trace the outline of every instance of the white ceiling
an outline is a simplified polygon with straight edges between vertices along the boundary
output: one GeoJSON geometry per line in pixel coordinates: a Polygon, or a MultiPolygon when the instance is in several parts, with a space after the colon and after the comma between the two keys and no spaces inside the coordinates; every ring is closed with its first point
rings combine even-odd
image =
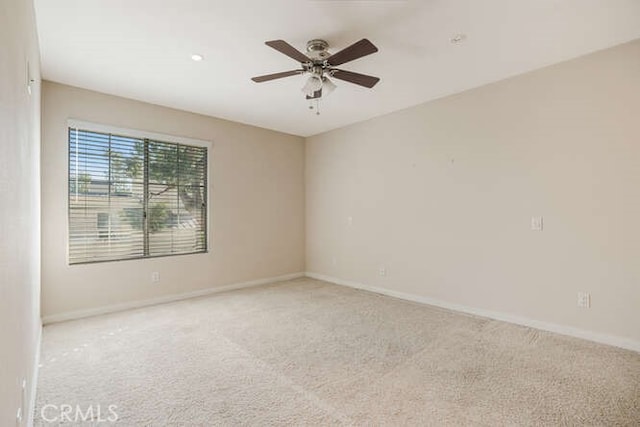
{"type": "Polygon", "coordinates": [[[316,134],[501,79],[638,38],[640,38],[640,0],[632,0],[280,0],[35,0],[44,79],[304,136],[316,134]],[[299,76],[258,84],[249,80],[253,76],[299,68],[295,61],[264,45],[264,41],[282,38],[303,52],[308,39],[327,39],[332,53],[366,37],[378,47],[380,52],[341,66],[345,69],[381,77],[381,82],[371,90],[336,80],[338,88],[321,103],[321,115],[312,114],[301,90],[305,77],[299,76]],[[452,35],[466,33],[466,42],[450,44],[452,35]],[[190,59],[192,53],[204,54],[205,60],[197,63],[190,59]]]}

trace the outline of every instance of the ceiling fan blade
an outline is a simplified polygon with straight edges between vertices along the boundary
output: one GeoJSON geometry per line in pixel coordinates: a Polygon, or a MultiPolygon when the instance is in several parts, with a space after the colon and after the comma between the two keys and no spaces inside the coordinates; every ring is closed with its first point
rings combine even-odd
{"type": "Polygon", "coordinates": [[[312,96],[307,95],[306,98],[308,100],[314,99],[321,98],[322,94],[322,89],[318,89],[320,90],[315,91],[312,96]]]}
{"type": "Polygon", "coordinates": [[[283,40],[274,40],[265,42],[265,44],[280,52],[301,63],[306,63],[311,61],[308,57],[283,40]]]}
{"type": "Polygon", "coordinates": [[[291,76],[303,73],[305,71],[303,70],[292,70],[290,71],[289,71],[260,76],[254,77],[251,80],[258,83],[272,80],[291,76]]]}
{"type": "Polygon", "coordinates": [[[334,78],[338,79],[352,83],[369,88],[371,88],[379,82],[380,78],[348,71],[336,69],[333,69],[331,73],[334,78]]]}
{"type": "Polygon", "coordinates": [[[330,56],[327,60],[330,65],[335,66],[343,64],[368,55],[378,51],[377,47],[371,43],[368,39],[363,39],[330,56]]]}

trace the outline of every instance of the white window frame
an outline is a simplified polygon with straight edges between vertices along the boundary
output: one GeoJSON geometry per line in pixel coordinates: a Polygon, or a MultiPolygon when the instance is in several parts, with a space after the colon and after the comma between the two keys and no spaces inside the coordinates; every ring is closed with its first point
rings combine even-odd
{"type": "MultiPolygon", "coordinates": [[[[67,120],[66,134],[67,160],[66,178],[68,181],[70,174],[68,156],[69,145],[68,134],[69,128],[73,128],[96,132],[120,135],[134,138],[147,139],[166,142],[204,147],[207,147],[207,190],[206,213],[206,250],[202,252],[181,254],[170,254],[153,257],[131,258],[119,259],[104,261],[96,261],[97,263],[108,262],[135,261],[143,261],[160,257],[191,256],[204,255],[211,252],[212,232],[211,223],[212,225],[211,213],[212,197],[213,193],[211,190],[212,184],[212,158],[214,143],[211,141],[146,131],[137,129],[119,127],[71,118],[67,120]]],[[[67,221],[65,221],[66,235],[66,261],[68,266],[73,267],[79,267],[89,264],[94,262],[70,264],[69,243],[69,220],[67,216],[67,221]]],[[[67,190],[66,205],[66,212],[70,211],[70,202],[67,190]]]]}

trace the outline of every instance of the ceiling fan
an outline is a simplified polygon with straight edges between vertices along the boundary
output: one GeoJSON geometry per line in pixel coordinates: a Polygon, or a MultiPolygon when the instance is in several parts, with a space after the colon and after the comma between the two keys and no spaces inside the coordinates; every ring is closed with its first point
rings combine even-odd
{"type": "Polygon", "coordinates": [[[300,74],[309,74],[309,78],[302,89],[308,99],[318,99],[322,97],[324,89],[326,95],[336,87],[329,77],[370,88],[374,87],[380,79],[376,77],[339,69],[335,67],[362,57],[369,55],[378,51],[377,47],[367,39],[363,39],[334,54],[328,52],[329,45],[325,40],[315,39],[308,42],[306,47],[307,55],[304,54],[283,40],[274,40],[265,42],[266,45],[286,55],[300,63],[300,69],[253,77],[253,81],[259,83],[300,74]]]}

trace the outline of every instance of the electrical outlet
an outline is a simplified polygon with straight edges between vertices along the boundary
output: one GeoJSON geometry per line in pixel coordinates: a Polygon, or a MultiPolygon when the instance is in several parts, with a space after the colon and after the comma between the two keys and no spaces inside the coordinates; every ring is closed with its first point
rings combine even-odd
{"type": "Polygon", "coordinates": [[[158,283],[160,280],[160,273],[158,272],[152,272],[151,277],[151,282],[154,283],[158,283]]]}
{"type": "Polygon", "coordinates": [[[336,257],[332,257],[331,261],[332,265],[332,266],[336,266],[337,265],[337,261],[336,257]]]}
{"type": "Polygon", "coordinates": [[[590,308],[591,304],[591,298],[589,293],[583,292],[578,292],[577,297],[577,303],[578,307],[583,308],[590,308]]]}
{"type": "Polygon", "coordinates": [[[347,224],[348,226],[352,226],[353,224],[353,217],[351,216],[350,215],[347,219],[347,224]]]}
{"type": "Polygon", "coordinates": [[[383,277],[387,275],[387,268],[384,266],[380,266],[379,269],[379,275],[383,277]]]}

